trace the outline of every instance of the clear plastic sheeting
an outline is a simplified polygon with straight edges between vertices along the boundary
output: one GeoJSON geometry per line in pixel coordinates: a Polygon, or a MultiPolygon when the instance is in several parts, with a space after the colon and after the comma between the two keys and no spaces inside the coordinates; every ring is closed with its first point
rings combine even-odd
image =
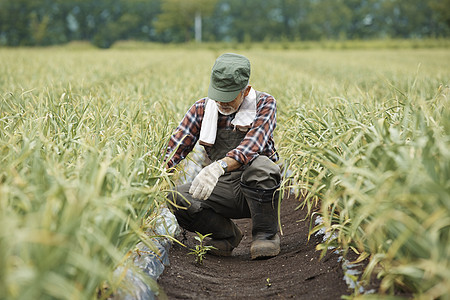
{"type": "Polygon", "coordinates": [[[376,290],[374,289],[367,290],[359,279],[360,279],[361,271],[357,268],[363,265],[361,264],[354,264],[340,256],[338,261],[342,261],[342,268],[344,272],[344,279],[348,287],[353,290],[357,290],[359,294],[372,294],[376,292],[376,290]]]}
{"type": "MultiPolygon", "coordinates": [[[[137,244],[136,249],[125,265],[132,264],[133,267],[128,269],[124,266],[117,268],[114,273],[115,278],[119,278],[123,277],[120,289],[114,295],[111,299],[116,300],[150,300],[155,299],[156,295],[152,288],[145,279],[151,279],[154,283],[169,264],[169,250],[172,244],[170,239],[163,237],[152,238],[152,241],[157,248],[159,253],[154,252],[141,242],[137,244]],[[142,277],[147,275],[147,278],[142,277]]],[[[154,224],[146,233],[150,236],[169,236],[174,237],[180,234],[180,228],[175,217],[167,207],[163,207],[154,224]]],[[[191,154],[191,159],[183,162],[185,165],[185,175],[178,179],[178,184],[191,182],[201,170],[206,158],[205,150],[197,144],[191,154]]]]}
{"type": "MultiPolygon", "coordinates": [[[[322,242],[325,243],[331,240],[334,240],[338,238],[338,236],[336,232],[331,233],[328,231],[324,227],[320,229],[315,233],[315,236],[322,236],[322,242]]],[[[317,216],[315,219],[315,225],[319,225],[324,223],[323,220],[324,219],[320,216],[317,216]]],[[[328,250],[332,250],[336,248],[334,247],[328,247],[328,250]]],[[[341,253],[341,251],[334,251],[337,253],[341,253]]]]}
{"type": "MultiPolygon", "coordinates": [[[[362,283],[359,279],[361,273],[358,269],[362,264],[354,264],[346,259],[341,255],[342,251],[341,250],[337,250],[333,252],[338,255],[338,262],[342,262],[341,264],[344,274],[344,280],[349,288],[353,290],[357,290],[359,294],[370,294],[376,291],[372,289],[368,290],[365,289],[362,283]]],[[[322,228],[314,234],[317,236],[323,236],[323,244],[330,240],[337,239],[338,237],[336,232],[331,233],[324,228],[322,228]]],[[[323,224],[323,218],[319,216],[315,218],[315,225],[323,224]]],[[[332,250],[336,247],[328,247],[328,250],[332,250]]]]}
{"type": "Polygon", "coordinates": [[[114,273],[114,277],[119,277],[123,276],[123,272],[126,272],[125,276],[123,279],[122,288],[118,289],[116,293],[109,299],[134,300],[140,300],[155,299],[155,295],[149,285],[145,283],[141,276],[131,269],[126,269],[123,267],[118,267],[114,273]]]}
{"type": "Polygon", "coordinates": [[[132,264],[133,267],[127,268],[123,266],[118,267],[114,273],[114,278],[119,278],[124,277],[121,282],[121,288],[109,299],[120,300],[150,300],[155,299],[155,293],[151,286],[151,282],[155,282],[169,264],[169,252],[172,242],[169,238],[163,236],[169,236],[174,237],[179,234],[180,229],[175,217],[166,206],[160,210],[160,214],[156,218],[154,226],[146,232],[150,236],[159,236],[151,239],[153,243],[158,250],[157,253],[141,242],[136,245],[136,249],[130,257],[125,265],[132,264]]]}

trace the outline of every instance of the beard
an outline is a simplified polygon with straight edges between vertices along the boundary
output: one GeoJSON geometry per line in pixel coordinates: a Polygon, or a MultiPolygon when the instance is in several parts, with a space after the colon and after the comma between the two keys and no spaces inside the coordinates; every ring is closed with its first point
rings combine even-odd
{"type": "Polygon", "coordinates": [[[224,109],[218,106],[217,107],[219,112],[224,115],[230,115],[236,112],[239,109],[236,109],[232,107],[228,107],[224,109]]]}

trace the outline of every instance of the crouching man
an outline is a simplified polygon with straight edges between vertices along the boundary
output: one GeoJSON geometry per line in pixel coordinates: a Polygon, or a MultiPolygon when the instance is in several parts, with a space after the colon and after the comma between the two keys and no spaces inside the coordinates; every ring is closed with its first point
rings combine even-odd
{"type": "Polygon", "coordinates": [[[250,251],[252,259],[268,258],[278,255],[280,251],[280,238],[278,232],[278,215],[277,211],[281,176],[279,167],[275,163],[278,159],[273,138],[273,132],[276,126],[276,100],[269,94],[257,91],[249,85],[250,71],[250,62],[246,57],[228,52],[217,58],[212,69],[208,97],[199,100],[192,105],[171,137],[167,149],[166,157],[167,167],[171,168],[178,164],[194,147],[197,141],[204,147],[208,156],[212,163],[202,169],[192,182],[178,186],[168,196],[171,201],[181,208],[172,207],[180,226],[190,231],[197,231],[203,234],[211,233],[211,239],[207,244],[218,248],[209,253],[220,256],[231,256],[233,249],[237,247],[244,234],[231,219],[252,218],[252,243],[250,251]]]}

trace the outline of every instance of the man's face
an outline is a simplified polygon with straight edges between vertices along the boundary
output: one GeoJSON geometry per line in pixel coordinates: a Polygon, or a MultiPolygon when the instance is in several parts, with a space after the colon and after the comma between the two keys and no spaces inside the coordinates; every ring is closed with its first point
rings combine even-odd
{"type": "Polygon", "coordinates": [[[233,101],[229,102],[222,102],[216,101],[217,106],[220,113],[224,115],[229,115],[237,111],[242,103],[246,95],[248,94],[246,89],[245,91],[241,91],[238,95],[233,101]]]}

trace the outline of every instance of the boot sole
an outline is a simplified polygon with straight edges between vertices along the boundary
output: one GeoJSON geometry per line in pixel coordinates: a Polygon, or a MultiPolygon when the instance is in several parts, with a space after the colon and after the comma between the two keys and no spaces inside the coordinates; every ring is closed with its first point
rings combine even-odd
{"type": "Polygon", "coordinates": [[[280,251],[279,247],[278,249],[266,249],[260,250],[262,249],[255,250],[251,249],[251,259],[254,260],[261,259],[265,259],[277,256],[280,252],[280,251]]]}
{"type": "Polygon", "coordinates": [[[252,260],[269,258],[277,256],[280,252],[280,239],[277,233],[274,238],[272,240],[262,241],[254,241],[251,246],[250,253],[251,251],[251,258],[252,260]],[[268,242],[270,243],[262,244],[257,242],[268,242]]]}

